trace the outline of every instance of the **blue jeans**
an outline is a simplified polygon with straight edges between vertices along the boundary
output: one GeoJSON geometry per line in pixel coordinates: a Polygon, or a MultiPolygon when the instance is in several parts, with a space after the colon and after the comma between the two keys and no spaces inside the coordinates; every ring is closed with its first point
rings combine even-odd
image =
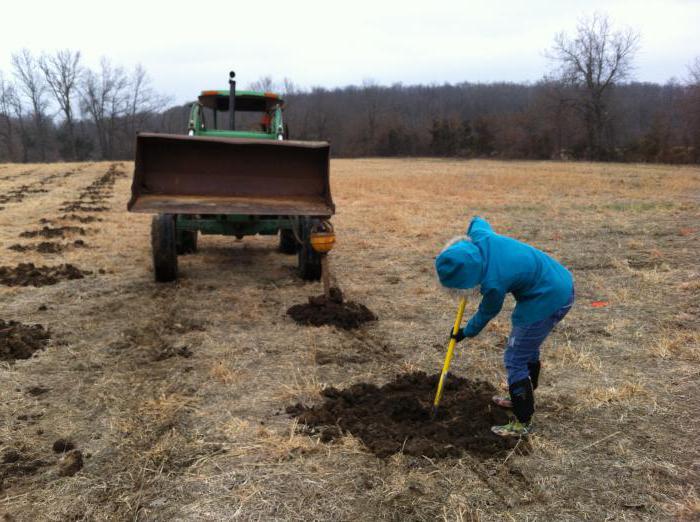
{"type": "Polygon", "coordinates": [[[567,315],[575,300],[575,291],[573,291],[567,304],[543,320],[523,326],[513,326],[504,355],[504,362],[507,372],[509,386],[529,377],[528,363],[538,362],[540,357],[540,348],[544,341],[555,326],[567,315]]]}

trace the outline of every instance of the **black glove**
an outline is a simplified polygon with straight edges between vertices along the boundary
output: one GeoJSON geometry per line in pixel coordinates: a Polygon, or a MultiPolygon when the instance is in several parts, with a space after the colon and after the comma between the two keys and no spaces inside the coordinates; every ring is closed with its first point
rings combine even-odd
{"type": "Polygon", "coordinates": [[[452,328],[450,331],[450,339],[454,338],[458,344],[461,341],[466,338],[462,328],[458,329],[458,330],[456,334],[454,334],[452,328]]]}

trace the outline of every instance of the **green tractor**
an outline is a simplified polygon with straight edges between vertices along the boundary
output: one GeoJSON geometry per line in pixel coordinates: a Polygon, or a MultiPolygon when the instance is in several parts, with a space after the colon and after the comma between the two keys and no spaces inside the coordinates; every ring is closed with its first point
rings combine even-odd
{"type": "Polygon", "coordinates": [[[298,273],[304,280],[319,280],[322,272],[322,255],[311,246],[311,236],[317,231],[328,230],[335,207],[331,197],[329,178],[329,144],[325,142],[290,141],[283,119],[284,100],[276,93],[236,90],[235,74],[231,71],[228,90],[204,90],[192,106],[186,135],[140,133],[137,137],[135,167],[128,211],[154,213],[151,230],[154,271],[156,282],[175,281],[178,273],[177,255],[196,253],[199,233],[234,236],[239,239],[249,235],[279,235],[279,251],[287,254],[297,254],[298,273]]]}

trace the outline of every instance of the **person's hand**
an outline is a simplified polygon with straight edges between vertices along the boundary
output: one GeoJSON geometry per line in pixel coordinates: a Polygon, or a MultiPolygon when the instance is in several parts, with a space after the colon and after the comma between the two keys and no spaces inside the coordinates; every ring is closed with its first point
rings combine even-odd
{"type": "Polygon", "coordinates": [[[450,330],[450,339],[455,339],[456,343],[460,342],[466,337],[464,333],[462,328],[459,328],[456,334],[453,333],[453,329],[450,330]]]}

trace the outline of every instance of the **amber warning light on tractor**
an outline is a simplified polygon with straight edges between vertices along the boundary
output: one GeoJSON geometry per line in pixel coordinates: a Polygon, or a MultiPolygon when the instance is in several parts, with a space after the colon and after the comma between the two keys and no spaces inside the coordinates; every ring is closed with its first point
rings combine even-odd
{"type": "Polygon", "coordinates": [[[333,231],[328,232],[315,232],[311,233],[310,238],[311,245],[313,249],[317,252],[322,254],[327,253],[332,250],[335,244],[335,235],[333,231]]]}

